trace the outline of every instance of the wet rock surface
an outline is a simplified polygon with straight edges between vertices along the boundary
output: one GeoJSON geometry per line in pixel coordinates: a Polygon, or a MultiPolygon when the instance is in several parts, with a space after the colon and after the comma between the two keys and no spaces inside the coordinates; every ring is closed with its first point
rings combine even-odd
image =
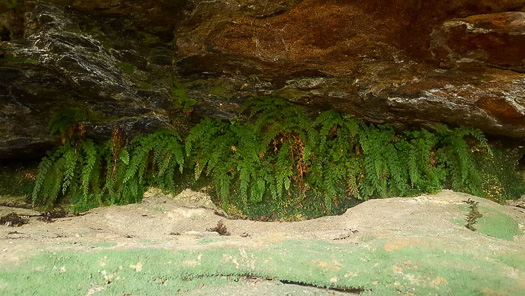
{"type": "Polygon", "coordinates": [[[50,0],[46,1],[20,1],[17,5],[0,7],[0,158],[37,155],[60,142],[60,136],[49,134],[49,121],[65,107],[82,110],[86,114],[82,120],[90,137],[108,139],[117,125],[129,136],[167,126],[186,126],[204,116],[226,118],[236,115],[240,105],[250,97],[261,95],[279,96],[306,106],[310,112],[332,109],[353,114],[374,123],[389,123],[398,128],[432,126],[438,123],[473,126],[491,134],[513,137],[525,137],[524,11],[525,0],[491,1],[442,1],[435,3],[424,1],[321,1],[315,0],[273,1],[204,1],[198,0],[158,1],[99,1],[50,0]],[[197,101],[190,113],[174,108],[174,98],[170,90],[175,84],[182,85],[189,98],[197,101]]]}
{"type": "MultiPolygon", "coordinates": [[[[4,13],[0,19],[9,27],[11,39],[0,44],[0,99],[2,103],[0,109],[0,157],[24,157],[34,154],[39,155],[47,149],[60,142],[60,135],[50,135],[49,124],[51,120],[65,110],[77,110],[83,114],[80,120],[86,125],[87,136],[103,139],[110,138],[114,128],[118,126],[129,136],[152,131],[171,124],[169,116],[171,100],[167,89],[142,90],[140,86],[143,76],[150,72],[148,63],[143,60],[153,49],[144,47],[147,53],[138,53],[139,48],[144,45],[127,36],[129,32],[121,31],[126,19],[112,11],[103,16],[97,15],[98,8],[90,12],[85,6],[72,5],[67,7],[53,1],[29,1],[11,11],[4,13]],[[16,13],[24,21],[21,29],[12,20],[16,13]],[[92,20],[98,18],[101,23],[92,20]]],[[[166,73],[170,76],[171,66],[151,64],[166,73]]],[[[149,42],[161,43],[158,37],[151,35],[149,42]]],[[[140,35],[141,31],[136,32],[132,34],[140,35]]]]}

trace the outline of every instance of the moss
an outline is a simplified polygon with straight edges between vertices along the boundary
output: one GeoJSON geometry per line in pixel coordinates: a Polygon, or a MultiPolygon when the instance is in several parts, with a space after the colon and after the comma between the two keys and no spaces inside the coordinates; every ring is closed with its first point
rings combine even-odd
{"type": "Polygon", "coordinates": [[[39,61],[27,58],[22,58],[6,55],[0,58],[0,59],[9,63],[26,64],[37,65],[41,63],[39,61]]]}
{"type": "Polygon", "coordinates": [[[272,278],[278,281],[298,282],[310,285],[340,289],[357,288],[364,289],[363,295],[484,295],[491,291],[499,295],[521,295],[520,280],[524,272],[524,254],[513,252],[495,256],[492,251],[481,249],[474,254],[461,248],[444,247],[435,241],[422,245],[404,245],[375,239],[364,245],[333,243],[315,240],[303,241],[286,241],[256,248],[208,248],[197,250],[165,250],[154,248],[123,250],[98,250],[90,252],[58,251],[41,253],[18,265],[12,264],[0,266],[0,285],[6,295],[84,295],[94,288],[101,287],[97,295],[169,295],[192,291],[198,293],[202,287],[221,288],[238,280],[240,276],[249,275],[258,278],[272,278]],[[508,268],[513,268],[516,276],[508,277],[508,268]]]}
{"type": "Polygon", "coordinates": [[[230,83],[227,82],[229,81],[222,81],[220,80],[216,82],[215,86],[211,89],[210,93],[217,96],[224,98],[232,98],[235,94],[237,91],[234,85],[230,83]]]}
{"type": "MultiPolygon", "coordinates": [[[[479,211],[483,216],[477,219],[474,227],[476,232],[496,238],[508,240],[513,240],[514,236],[521,234],[517,221],[505,214],[499,211],[485,207],[482,207],[479,211]]],[[[466,226],[466,219],[458,219],[451,221],[455,224],[462,226],[466,226]]],[[[471,209],[465,205],[460,205],[459,208],[462,212],[468,213],[471,209]]]]}
{"type": "Polygon", "coordinates": [[[113,242],[102,242],[93,244],[92,243],[92,247],[99,248],[109,248],[117,246],[117,244],[113,242]]]}
{"type": "Polygon", "coordinates": [[[148,90],[153,88],[153,85],[147,82],[143,81],[142,81],[140,82],[139,82],[137,86],[139,89],[148,90]]]}
{"type": "Polygon", "coordinates": [[[223,238],[219,237],[205,237],[200,239],[199,238],[198,243],[201,245],[210,245],[223,242],[225,241],[223,238]]]}
{"type": "Polygon", "coordinates": [[[150,33],[141,32],[142,41],[146,44],[151,45],[151,44],[155,44],[160,42],[160,38],[156,36],[149,34],[150,33]]]}
{"type": "Polygon", "coordinates": [[[225,78],[216,78],[218,79],[200,80],[195,80],[186,84],[187,89],[193,89],[206,90],[205,93],[207,92],[212,95],[219,97],[228,99],[232,98],[236,95],[238,95],[239,90],[242,90],[244,88],[238,86],[230,80],[225,78]]]}
{"type": "MultiPolygon", "coordinates": [[[[251,219],[260,220],[291,221],[298,221],[317,218],[328,214],[333,215],[342,215],[347,209],[355,206],[363,201],[351,198],[342,198],[336,203],[332,201],[330,206],[332,210],[329,214],[326,211],[326,205],[320,205],[319,201],[314,192],[309,191],[303,198],[296,199],[292,198],[280,202],[272,199],[265,199],[259,203],[251,203],[245,204],[236,199],[230,204],[226,205],[226,212],[230,215],[237,217],[247,216],[251,219]]],[[[290,196],[302,196],[297,190],[291,189],[290,196]]],[[[213,197],[216,193],[212,191],[210,193],[213,197]]],[[[232,192],[232,195],[238,195],[238,192],[232,192]]]]}
{"type": "Polygon", "coordinates": [[[128,75],[129,75],[133,74],[134,70],[134,66],[132,64],[124,62],[120,62],[115,65],[122,71],[122,72],[128,75]]]}
{"type": "Polygon", "coordinates": [[[519,173],[519,161],[525,156],[525,149],[518,144],[512,143],[494,143],[492,149],[493,153],[493,157],[486,154],[474,154],[477,156],[476,161],[483,177],[483,189],[487,197],[496,202],[503,203],[509,199],[516,199],[525,194],[525,177],[519,173]]]}
{"type": "Polygon", "coordinates": [[[309,92],[298,89],[285,88],[274,92],[275,95],[289,100],[291,101],[295,101],[308,95],[309,95],[309,92]]]}
{"type": "Polygon", "coordinates": [[[480,211],[484,216],[478,219],[476,225],[477,231],[486,235],[497,238],[508,240],[513,240],[514,236],[521,234],[518,223],[512,218],[505,214],[493,209],[484,208],[480,211]]]}

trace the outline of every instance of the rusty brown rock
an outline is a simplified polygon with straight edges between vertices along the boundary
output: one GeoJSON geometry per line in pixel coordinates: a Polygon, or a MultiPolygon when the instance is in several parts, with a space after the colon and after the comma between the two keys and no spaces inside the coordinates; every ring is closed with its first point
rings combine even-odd
{"type": "Polygon", "coordinates": [[[525,131],[525,75],[519,73],[495,69],[483,69],[476,68],[472,69],[436,71],[429,71],[421,78],[408,81],[396,89],[392,89],[382,96],[387,103],[391,116],[395,116],[396,122],[417,123],[427,124],[431,122],[440,122],[455,125],[459,124],[476,127],[489,134],[503,134],[513,137],[524,137],[525,131]],[[476,70],[480,71],[475,75],[471,74],[476,70]]]}
{"type": "Polygon", "coordinates": [[[521,72],[525,72],[525,12],[504,12],[506,13],[488,14],[471,16],[466,18],[447,20],[432,33],[432,51],[434,55],[443,65],[449,66],[453,66],[459,63],[481,63],[496,67],[514,70],[521,72]]]}
{"type": "MultiPolygon", "coordinates": [[[[219,73],[241,73],[248,70],[267,77],[282,78],[293,76],[312,76],[327,75],[342,76],[350,74],[356,70],[355,64],[365,59],[391,59],[396,55],[397,35],[406,23],[393,18],[380,19],[377,15],[367,13],[361,5],[343,1],[325,1],[305,0],[286,11],[264,17],[249,16],[238,12],[231,15],[220,12],[208,19],[202,20],[194,30],[186,31],[188,24],[184,22],[177,32],[177,55],[184,60],[180,63],[184,69],[188,68],[193,73],[200,71],[219,73]]],[[[194,17],[189,19],[188,23],[195,24],[194,17]]],[[[203,14],[197,10],[196,15],[203,14]]]]}
{"type": "Polygon", "coordinates": [[[419,61],[433,59],[428,50],[431,42],[430,35],[433,29],[447,19],[483,13],[500,12],[525,7],[525,0],[487,1],[419,1],[397,0],[391,1],[367,0],[340,1],[336,0],[266,1],[256,5],[253,0],[233,1],[214,1],[190,0],[188,16],[176,27],[176,55],[180,60],[183,73],[190,74],[205,72],[212,74],[249,72],[274,77],[321,74],[341,76],[354,73],[360,64],[376,60],[402,59],[405,54],[419,61]]]}
{"type": "MultiPolygon", "coordinates": [[[[525,114],[524,75],[506,69],[517,70],[523,62],[520,39],[515,33],[521,29],[519,22],[522,12],[504,12],[519,9],[525,5],[525,1],[403,1],[331,1],[306,0],[283,7],[276,13],[264,14],[244,11],[225,2],[195,1],[187,17],[176,29],[176,51],[180,73],[192,80],[199,79],[198,85],[190,84],[190,93],[197,101],[206,103],[208,114],[234,114],[238,109],[235,102],[256,95],[275,95],[302,104],[313,110],[330,108],[350,113],[375,123],[389,123],[401,128],[432,125],[438,123],[475,126],[488,133],[517,137],[525,136],[525,114]],[[489,58],[473,65],[460,63],[455,67],[440,67],[441,57],[436,46],[436,33],[447,19],[466,18],[481,28],[486,28],[490,16],[501,16],[492,22],[493,31],[505,37],[486,48],[489,58]],[[218,81],[227,81],[236,90],[227,94],[216,91],[218,81]],[[486,16],[470,16],[481,13],[493,13],[486,16]]],[[[464,43],[457,42],[458,48],[471,46],[467,37],[464,43]]],[[[267,1],[275,5],[281,1],[267,1]]]]}

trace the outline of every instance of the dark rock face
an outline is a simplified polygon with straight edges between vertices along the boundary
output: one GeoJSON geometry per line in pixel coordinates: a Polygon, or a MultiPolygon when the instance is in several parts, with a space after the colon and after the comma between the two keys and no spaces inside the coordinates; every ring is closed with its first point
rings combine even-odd
{"type": "Polygon", "coordinates": [[[257,95],[280,96],[303,105],[313,113],[325,109],[336,109],[376,123],[390,123],[399,128],[431,126],[437,123],[474,126],[489,133],[513,137],[525,137],[525,0],[480,1],[348,0],[288,0],[254,1],[153,0],[111,1],[54,0],[40,1],[26,0],[0,9],[0,158],[39,154],[60,141],[60,136],[49,134],[49,120],[66,107],[82,110],[88,135],[97,138],[110,138],[113,127],[120,126],[129,136],[169,125],[185,126],[200,116],[226,118],[235,115],[244,100],[257,95]],[[174,107],[170,90],[175,83],[183,85],[188,97],[198,101],[190,118],[174,107]]]}
{"type": "MultiPolygon", "coordinates": [[[[167,68],[168,75],[172,70],[171,61],[168,67],[142,61],[150,54],[137,51],[143,44],[125,36],[126,32],[107,30],[99,22],[91,20],[98,18],[100,22],[111,22],[121,17],[113,12],[112,18],[87,12],[84,5],[81,11],[60,8],[60,3],[28,2],[23,6],[4,14],[5,25],[11,32],[13,40],[2,42],[0,64],[0,157],[15,157],[41,153],[51,146],[59,142],[60,136],[50,134],[48,126],[51,118],[65,108],[82,110],[85,114],[84,123],[91,128],[87,129],[88,136],[99,138],[109,138],[114,127],[119,126],[129,135],[151,131],[170,124],[169,113],[170,97],[166,89],[140,91],[139,85],[144,74],[152,67],[167,68]],[[18,23],[13,21],[22,18],[18,23]],[[22,22],[23,28],[18,27],[22,22]]],[[[150,44],[164,46],[159,37],[151,36],[150,44]]],[[[172,35],[173,26],[168,29],[172,35]]],[[[93,10],[104,9],[91,7],[93,10]]]]}

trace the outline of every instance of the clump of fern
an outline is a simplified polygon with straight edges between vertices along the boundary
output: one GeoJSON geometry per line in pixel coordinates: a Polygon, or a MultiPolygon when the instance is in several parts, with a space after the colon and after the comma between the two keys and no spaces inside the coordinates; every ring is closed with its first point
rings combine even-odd
{"type": "MultiPolygon", "coordinates": [[[[227,121],[205,119],[192,128],[188,136],[183,140],[174,130],[161,130],[149,135],[140,135],[128,142],[120,130],[116,130],[111,140],[101,143],[83,138],[83,126],[76,123],[70,130],[79,135],[72,137],[42,160],[33,195],[33,203],[51,205],[66,195],[71,202],[85,208],[100,204],[121,204],[140,201],[147,186],[153,185],[172,191],[187,168],[193,171],[193,179],[198,180],[204,175],[210,177],[221,207],[245,209],[263,204],[255,208],[288,211],[297,216],[296,209],[318,205],[324,213],[333,213],[333,207],[375,197],[404,196],[437,191],[444,187],[488,197],[486,179],[504,188],[497,192],[510,192],[509,181],[504,178],[504,173],[487,169],[494,160],[492,152],[483,134],[478,130],[466,127],[450,128],[440,125],[431,130],[426,129],[398,132],[389,126],[368,124],[349,115],[331,111],[323,112],[314,120],[307,116],[303,109],[282,99],[270,97],[259,97],[246,103],[238,117],[227,121]]],[[[310,212],[320,213],[319,208],[310,212]]],[[[521,158],[522,153],[513,160],[521,158]]]]}
{"type": "Polygon", "coordinates": [[[243,125],[237,122],[225,122],[217,120],[205,119],[191,130],[189,135],[186,139],[186,153],[194,165],[195,180],[199,179],[203,171],[212,178],[217,194],[221,199],[224,205],[231,201],[230,196],[232,184],[238,182],[240,195],[236,195],[245,203],[248,199],[255,202],[261,199],[267,186],[265,182],[269,177],[269,171],[262,168],[266,165],[258,156],[258,144],[259,140],[252,125],[243,125]]]}
{"type": "Polygon", "coordinates": [[[250,110],[248,120],[252,120],[249,124],[253,124],[257,135],[260,139],[258,155],[271,165],[274,178],[269,182],[271,195],[275,201],[283,198],[283,192],[290,192],[293,182],[299,195],[304,195],[306,188],[305,178],[308,174],[309,162],[313,148],[317,139],[317,132],[313,127],[312,122],[303,109],[280,98],[266,97],[260,97],[248,102],[243,106],[242,111],[250,110]]]}
{"type": "Polygon", "coordinates": [[[81,208],[103,204],[123,204],[141,201],[146,186],[154,184],[167,189],[173,189],[175,185],[176,174],[182,172],[184,164],[184,151],[180,136],[173,130],[160,130],[153,134],[138,136],[125,146],[122,135],[116,132],[111,140],[98,144],[89,139],[68,139],[64,144],[48,154],[40,163],[32,198],[34,205],[52,206],[59,201],[61,197],[67,196],[71,203],[81,208]]]}
{"type": "Polygon", "coordinates": [[[404,138],[402,143],[397,145],[401,147],[408,147],[411,149],[406,149],[402,156],[404,160],[404,165],[408,171],[409,183],[415,193],[426,192],[433,193],[438,191],[443,188],[443,183],[446,178],[446,172],[444,168],[440,163],[436,155],[440,140],[438,135],[425,129],[411,131],[407,131],[403,133],[404,138]]]}
{"type": "Polygon", "coordinates": [[[459,127],[452,130],[442,125],[437,127],[437,135],[440,139],[440,147],[437,151],[436,157],[443,166],[446,171],[448,183],[453,190],[467,192],[479,196],[484,196],[479,166],[475,162],[473,154],[478,151],[486,154],[492,158],[492,151],[483,133],[479,130],[467,127],[459,127]]]}
{"type": "Polygon", "coordinates": [[[81,122],[87,119],[88,115],[86,111],[78,108],[74,108],[66,107],[59,111],[54,113],[51,118],[49,122],[49,130],[51,134],[60,133],[64,143],[67,139],[71,139],[82,127],[81,122]]]}
{"type": "Polygon", "coordinates": [[[310,121],[302,109],[284,100],[270,97],[260,97],[245,104],[242,110],[249,114],[244,118],[244,123],[237,121],[224,122],[217,120],[205,119],[191,130],[189,135],[186,139],[186,148],[187,156],[191,158],[195,166],[195,179],[199,178],[204,170],[207,175],[211,176],[218,195],[224,205],[232,201],[231,196],[238,198],[242,204],[261,202],[266,195],[276,202],[285,202],[290,197],[284,193],[292,191],[292,184],[296,185],[299,193],[304,192],[306,186],[304,180],[308,167],[307,163],[314,140],[315,132],[310,121]]]}
{"type": "Polygon", "coordinates": [[[33,206],[34,204],[49,206],[56,202],[59,197],[64,195],[68,192],[75,196],[86,194],[91,190],[90,186],[93,185],[94,180],[98,180],[98,176],[94,174],[93,168],[96,166],[98,158],[98,152],[92,140],[86,140],[78,143],[72,141],[68,141],[54,151],[49,153],[40,163],[35,185],[32,196],[33,206]]]}
{"type": "Polygon", "coordinates": [[[389,127],[385,125],[376,127],[362,124],[360,129],[364,132],[359,135],[359,141],[365,158],[364,163],[364,179],[360,186],[361,192],[365,197],[379,196],[383,197],[411,195],[426,192],[434,192],[442,188],[446,187],[480,196],[484,195],[480,179],[479,169],[474,160],[475,147],[481,152],[491,156],[492,152],[483,134],[478,130],[466,127],[460,127],[453,129],[440,125],[436,127],[436,132],[432,133],[424,129],[397,134],[389,127]]]}
{"type": "MultiPolygon", "coordinates": [[[[118,185],[122,184],[123,188],[121,191],[124,196],[129,196],[141,200],[144,192],[147,185],[156,185],[162,188],[173,190],[175,186],[176,173],[182,173],[184,165],[184,152],[180,137],[177,132],[168,129],[164,129],[149,135],[142,135],[135,137],[123,151],[119,155],[119,160],[123,162],[122,178],[118,185]]],[[[106,184],[116,184],[113,180],[106,184]]]]}
{"type": "Polygon", "coordinates": [[[338,198],[351,196],[349,197],[361,198],[362,196],[359,191],[358,185],[363,175],[363,158],[361,154],[358,139],[358,135],[360,132],[360,121],[353,119],[352,116],[338,113],[334,111],[326,111],[318,116],[314,122],[314,126],[318,132],[316,136],[316,143],[312,151],[310,167],[307,181],[309,185],[315,192],[317,196],[321,197],[327,212],[330,213],[332,203],[337,203],[338,198]]]}
{"type": "Polygon", "coordinates": [[[403,153],[410,150],[406,142],[395,133],[393,129],[388,126],[382,126],[376,127],[372,125],[363,125],[362,123],[361,128],[362,132],[359,136],[359,142],[363,151],[364,157],[364,178],[360,185],[360,189],[363,196],[367,198],[374,196],[386,197],[390,195],[402,195],[406,192],[408,184],[408,171],[404,165],[403,153]]]}
{"type": "Polygon", "coordinates": [[[175,109],[181,109],[184,113],[189,114],[193,111],[193,108],[196,103],[194,99],[189,98],[187,95],[187,91],[183,84],[182,84],[176,80],[173,80],[170,90],[172,101],[172,107],[175,109]]]}
{"type": "Polygon", "coordinates": [[[397,133],[390,127],[385,125],[377,126],[360,124],[362,132],[359,136],[359,142],[363,151],[364,161],[364,176],[360,188],[363,196],[367,198],[378,196],[382,197],[411,195],[423,192],[434,192],[442,188],[442,184],[445,179],[443,168],[435,157],[439,144],[439,138],[434,134],[424,129],[413,131],[406,131],[402,133],[397,133]]]}
{"type": "Polygon", "coordinates": [[[445,178],[443,166],[439,165],[435,158],[439,140],[437,135],[424,129],[416,131],[409,131],[399,134],[387,125],[376,126],[333,111],[328,111],[321,114],[314,123],[318,134],[318,140],[314,149],[310,173],[308,180],[311,187],[324,197],[324,202],[329,213],[331,204],[337,204],[337,199],[349,197],[364,200],[375,197],[402,196],[416,194],[422,192],[433,192],[440,189],[445,178]]]}

